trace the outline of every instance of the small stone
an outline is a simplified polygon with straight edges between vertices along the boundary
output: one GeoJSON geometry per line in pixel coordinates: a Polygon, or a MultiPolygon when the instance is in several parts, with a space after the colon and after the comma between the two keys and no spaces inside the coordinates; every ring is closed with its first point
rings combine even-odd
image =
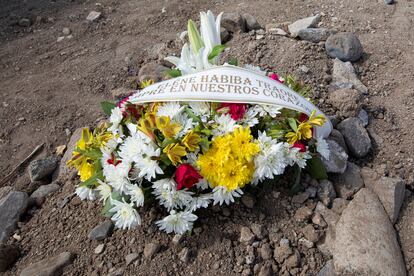
{"type": "Polygon", "coordinates": [[[232,12],[230,13],[226,12],[222,14],[221,22],[221,26],[231,33],[244,32],[246,31],[245,21],[241,14],[237,12],[232,12]]]}
{"type": "Polygon", "coordinates": [[[32,23],[30,19],[28,18],[22,18],[18,21],[18,25],[22,27],[29,27],[32,23]]]}
{"type": "Polygon", "coordinates": [[[147,245],[146,243],[144,250],[144,254],[145,258],[150,259],[160,250],[161,246],[159,244],[155,243],[148,243],[147,245]]]}
{"type": "Polygon", "coordinates": [[[335,276],[336,274],[333,264],[333,260],[328,260],[321,270],[318,272],[317,276],[335,276]]]}
{"type": "Polygon", "coordinates": [[[63,36],[59,36],[56,41],[56,42],[60,43],[59,42],[63,41],[65,37],[63,36]]]}
{"type": "Polygon", "coordinates": [[[309,73],[310,69],[305,65],[300,66],[299,68],[302,72],[306,74],[309,73]]]}
{"type": "Polygon", "coordinates": [[[221,42],[224,43],[225,43],[229,41],[231,37],[229,32],[225,28],[221,27],[220,30],[220,34],[221,42]]]}
{"type": "Polygon", "coordinates": [[[255,236],[248,227],[243,226],[241,229],[240,233],[240,237],[239,241],[243,243],[250,243],[254,241],[255,237],[255,236]]]}
{"type": "Polygon", "coordinates": [[[269,260],[273,257],[271,248],[269,244],[267,243],[266,243],[262,245],[260,249],[260,256],[261,256],[263,260],[269,260]]]}
{"type": "Polygon", "coordinates": [[[18,247],[16,246],[10,245],[0,244],[0,272],[5,272],[11,266],[15,263],[20,256],[20,251],[18,247]]]}
{"type": "Polygon", "coordinates": [[[322,41],[326,41],[329,36],[335,33],[334,31],[326,28],[305,28],[307,29],[303,29],[298,32],[298,37],[299,37],[303,40],[309,41],[311,42],[318,43],[322,41]]]}
{"type": "Polygon", "coordinates": [[[2,186],[4,187],[0,187],[0,200],[6,196],[12,191],[14,191],[14,187],[10,186],[2,186]]]}
{"type": "Polygon", "coordinates": [[[296,212],[294,216],[297,221],[299,222],[303,222],[308,221],[311,217],[313,213],[313,211],[307,207],[306,206],[302,206],[304,207],[299,208],[296,212]]]}
{"type": "Polygon", "coordinates": [[[50,183],[52,184],[44,185],[40,186],[37,190],[32,193],[30,197],[33,198],[45,198],[46,196],[59,190],[60,186],[54,183],[50,183]]]}
{"type": "Polygon", "coordinates": [[[289,244],[290,243],[282,243],[274,249],[274,259],[278,262],[276,263],[282,264],[288,256],[289,257],[292,253],[293,255],[293,251],[289,244]]]}
{"type": "Polygon", "coordinates": [[[55,169],[57,165],[57,160],[54,158],[45,158],[47,159],[42,159],[31,161],[28,168],[29,172],[29,175],[32,182],[34,181],[38,181],[46,178],[52,174],[55,169]]]}
{"type": "Polygon", "coordinates": [[[337,129],[333,129],[331,132],[331,133],[328,138],[334,141],[348,154],[348,151],[345,140],[342,134],[337,129]]]}
{"type": "Polygon", "coordinates": [[[329,138],[325,140],[328,143],[330,152],[329,159],[327,159],[322,156],[321,159],[328,173],[341,173],[345,172],[347,164],[348,156],[344,149],[335,141],[329,138]]]}
{"type": "Polygon", "coordinates": [[[341,133],[344,137],[345,141],[350,152],[354,157],[359,158],[363,158],[368,154],[372,147],[371,140],[366,130],[360,120],[354,117],[346,119],[338,124],[337,128],[341,133]]]}
{"type": "Polygon", "coordinates": [[[330,209],[329,209],[324,205],[320,202],[318,202],[315,208],[315,215],[319,214],[322,216],[323,220],[324,221],[319,220],[318,219],[319,222],[314,224],[320,225],[322,225],[325,223],[324,222],[330,227],[334,227],[339,218],[339,215],[330,209]]]}
{"type": "Polygon", "coordinates": [[[367,112],[363,109],[362,109],[358,112],[357,117],[362,123],[365,128],[369,123],[369,116],[367,112]]]}
{"type": "Polygon", "coordinates": [[[179,234],[175,234],[172,240],[172,243],[175,245],[179,245],[181,243],[183,236],[179,234]]]}
{"type": "Polygon", "coordinates": [[[120,87],[112,90],[111,89],[111,94],[113,99],[116,100],[121,100],[129,96],[134,92],[130,89],[122,87],[120,87]]]}
{"type": "Polygon", "coordinates": [[[110,272],[106,275],[109,276],[120,276],[124,275],[125,269],[123,268],[117,268],[119,269],[112,268],[115,270],[111,271],[110,269],[110,272]]]}
{"type": "Polygon", "coordinates": [[[300,254],[296,249],[294,253],[295,254],[293,254],[287,258],[285,263],[288,268],[294,268],[299,266],[300,264],[301,256],[300,258],[300,254]]]}
{"type": "Polygon", "coordinates": [[[66,35],[66,36],[71,34],[71,30],[69,28],[65,27],[64,27],[62,31],[63,34],[66,35]]]}
{"type": "Polygon", "coordinates": [[[262,239],[267,235],[267,231],[263,225],[255,223],[253,223],[250,227],[251,230],[257,238],[261,240],[262,239]]]}
{"type": "Polygon", "coordinates": [[[270,276],[274,275],[272,270],[271,266],[262,266],[259,272],[258,276],[270,276]]]}
{"type": "Polygon", "coordinates": [[[93,11],[91,11],[88,15],[86,19],[87,20],[91,22],[96,21],[99,19],[100,19],[101,15],[102,15],[101,12],[93,11]]]}
{"type": "Polygon", "coordinates": [[[64,267],[69,265],[74,261],[75,255],[69,252],[64,252],[54,257],[52,257],[30,265],[21,271],[20,276],[47,275],[61,275],[64,267]]]}
{"type": "Polygon", "coordinates": [[[292,203],[301,204],[303,204],[310,196],[309,192],[305,191],[306,192],[303,192],[299,194],[293,196],[292,199],[292,203]]]}
{"type": "Polygon", "coordinates": [[[114,226],[113,222],[109,220],[106,220],[98,225],[94,228],[91,231],[88,236],[90,239],[95,240],[103,240],[111,236],[113,232],[114,226]]]}
{"type": "Polygon", "coordinates": [[[287,32],[281,28],[277,27],[273,24],[267,24],[266,26],[266,30],[268,33],[282,36],[287,36],[287,32]]]}
{"type": "Polygon", "coordinates": [[[328,55],[334,58],[337,58],[343,61],[349,61],[354,62],[358,60],[362,57],[363,53],[363,49],[361,44],[357,36],[353,33],[343,32],[344,33],[339,33],[331,35],[326,41],[325,46],[326,51],[328,55]]]}
{"type": "Polygon", "coordinates": [[[319,183],[318,187],[317,196],[320,201],[326,206],[329,207],[336,196],[335,188],[334,187],[332,183],[328,180],[321,180],[319,183]]]}
{"type": "Polygon", "coordinates": [[[179,256],[178,254],[180,260],[184,263],[188,263],[190,258],[190,252],[188,248],[186,247],[185,247],[180,251],[179,256]]]}
{"type": "Polygon", "coordinates": [[[95,254],[99,254],[103,253],[105,248],[105,244],[100,244],[95,248],[94,252],[95,254]]]}
{"type": "Polygon", "coordinates": [[[306,239],[314,243],[315,243],[319,240],[319,236],[318,232],[315,229],[311,224],[307,224],[302,230],[302,232],[306,239]]]}
{"type": "Polygon", "coordinates": [[[385,4],[390,5],[394,4],[394,0],[384,0],[385,4]]]}
{"type": "Polygon", "coordinates": [[[310,249],[311,248],[315,247],[314,246],[314,243],[310,241],[305,238],[301,238],[298,240],[298,244],[310,249]]]}
{"type": "Polygon", "coordinates": [[[329,94],[329,100],[328,98],[329,103],[339,111],[339,116],[347,118],[348,117],[356,117],[361,109],[361,104],[362,94],[358,91],[354,89],[345,88],[336,90],[329,94]]]}
{"type": "Polygon", "coordinates": [[[252,209],[254,207],[256,199],[255,201],[255,198],[250,194],[244,194],[241,199],[241,200],[243,204],[244,205],[248,208],[252,209]]]}
{"type": "Polygon", "coordinates": [[[333,175],[332,178],[333,183],[338,196],[345,199],[351,199],[353,195],[359,191],[364,185],[363,179],[362,179],[359,167],[353,163],[348,162],[346,171],[342,174],[338,175],[333,175]]]}
{"type": "Polygon", "coordinates": [[[165,77],[166,72],[170,69],[162,65],[155,63],[149,63],[145,65],[139,70],[138,77],[141,82],[145,80],[154,80],[155,82],[163,80],[165,77]]]}
{"type": "Polygon", "coordinates": [[[258,30],[262,28],[258,22],[255,17],[249,14],[245,14],[243,15],[246,25],[247,31],[256,30],[258,30]]]}
{"type": "Polygon", "coordinates": [[[344,62],[336,58],[333,63],[332,78],[332,82],[329,88],[334,90],[342,88],[353,88],[357,90],[361,93],[365,95],[368,93],[368,89],[358,78],[355,72],[355,70],[351,62],[344,62]]]}
{"type": "Polygon", "coordinates": [[[16,229],[16,225],[20,217],[25,211],[28,204],[28,197],[26,193],[22,192],[14,191],[10,191],[8,195],[0,199],[0,243],[7,241],[12,232],[16,229]]]}
{"type": "Polygon", "coordinates": [[[332,207],[331,209],[339,215],[341,215],[343,211],[347,206],[349,202],[345,199],[341,198],[335,198],[333,201],[332,207]]]}
{"type": "Polygon", "coordinates": [[[317,16],[306,17],[308,18],[301,19],[293,23],[288,26],[289,31],[292,37],[297,37],[300,31],[304,29],[315,27],[319,23],[321,16],[319,15],[315,15],[317,16]]]}
{"type": "Polygon", "coordinates": [[[404,200],[405,194],[405,184],[404,180],[398,177],[395,178],[380,176],[375,172],[368,168],[363,168],[361,172],[365,186],[369,188],[376,193],[380,200],[391,221],[393,224],[397,221],[399,214],[401,208],[404,200]]]}
{"type": "Polygon", "coordinates": [[[127,266],[139,258],[139,254],[137,253],[131,253],[125,256],[125,260],[126,266],[127,266]]]}

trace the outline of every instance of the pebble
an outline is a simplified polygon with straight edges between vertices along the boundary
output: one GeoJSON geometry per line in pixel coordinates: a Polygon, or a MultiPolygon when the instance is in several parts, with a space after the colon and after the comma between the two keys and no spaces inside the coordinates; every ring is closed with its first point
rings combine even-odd
{"type": "Polygon", "coordinates": [[[327,159],[322,156],[321,159],[328,173],[341,173],[345,172],[347,164],[348,156],[348,155],[342,147],[335,141],[330,138],[326,139],[326,141],[329,146],[330,152],[329,159],[327,159]]]}
{"type": "Polygon", "coordinates": [[[330,136],[327,138],[334,141],[348,154],[348,151],[345,140],[342,134],[337,129],[333,129],[331,132],[330,136]]]}
{"type": "Polygon", "coordinates": [[[256,199],[255,201],[255,199],[253,195],[249,194],[244,194],[241,199],[242,204],[248,208],[252,209],[254,207],[256,199]]]}
{"type": "Polygon", "coordinates": [[[4,272],[11,266],[16,262],[20,255],[20,251],[18,247],[14,245],[12,245],[0,244],[0,272],[4,272]]]}
{"type": "Polygon", "coordinates": [[[252,232],[248,227],[243,226],[241,229],[240,233],[240,237],[239,241],[242,243],[252,243],[254,241],[255,237],[255,236],[252,232]]]}
{"type": "Polygon", "coordinates": [[[319,235],[317,231],[311,224],[307,224],[302,230],[302,232],[306,239],[314,243],[316,243],[319,239],[319,235]]]}
{"type": "Polygon", "coordinates": [[[120,88],[113,89],[111,90],[111,94],[113,99],[118,101],[123,99],[131,95],[134,92],[131,89],[123,87],[118,87],[120,88]]]}
{"type": "Polygon", "coordinates": [[[157,243],[148,243],[147,245],[146,243],[144,250],[144,254],[145,258],[150,259],[160,250],[161,246],[157,243]]]}
{"type": "Polygon", "coordinates": [[[30,195],[31,198],[45,198],[46,196],[59,190],[60,186],[55,183],[50,183],[52,184],[43,185],[41,186],[30,195]]]}
{"type": "Polygon", "coordinates": [[[336,196],[336,193],[333,185],[330,181],[325,179],[320,181],[318,187],[317,196],[320,201],[326,206],[329,207],[336,196]]]}
{"type": "Polygon", "coordinates": [[[237,12],[226,12],[222,14],[221,22],[221,26],[231,33],[244,32],[246,31],[246,28],[245,21],[241,14],[237,12]]]}
{"type": "Polygon", "coordinates": [[[290,243],[282,243],[274,249],[274,259],[278,262],[276,263],[282,264],[285,260],[287,258],[292,254],[293,254],[293,251],[289,244],[290,243]]]}
{"type": "Polygon", "coordinates": [[[74,261],[75,255],[69,252],[64,252],[54,257],[52,257],[30,265],[21,271],[20,276],[46,275],[61,275],[64,267],[69,265],[74,261]]]}
{"type": "Polygon", "coordinates": [[[299,266],[300,264],[301,256],[300,258],[300,254],[296,249],[294,253],[286,259],[285,265],[289,268],[294,268],[299,266]]]}
{"type": "Polygon", "coordinates": [[[225,28],[221,27],[220,30],[220,34],[221,42],[224,43],[225,43],[229,41],[231,37],[229,32],[225,28]]]}
{"type": "Polygon", "coordinates": [[[310,72],[310,69],[305,65],[300,66],[299,68],[302,72],[306,74],[310,72]]]}
{"type": "Polygon", "coordinates": [[[22,27],[29,27],[32,23],[30,19],[28,18],[22,18],[18,21],[18,25],[22,27]]]}
{"type": "Polygon", "coordinates": [[[330,93],[328,101],[338,110],[338,115],[345,118],[350,117],[356,117],[361,109],[362,94],[358,91],[354,89],[346,88],[342,88],[344,89],[339,89],[334,91],[330,93]]]}
{"type": "Polygon", "coordinates": [[[371,140],[368,134],[361,121],[355,117],[351,117],[346,119],[337,125],[337,129],[340,131],[344,138],[347,146],[350,152],[354,157],[358,158],[362,158],[366,156],[370,152],[372,145],[371,140]]]}
{"type": "Polygon", "coordinates": [[[71,30],[69,28],[65,27],[64,27],[62,31],[63,34],[67,36],[71,34],[71,30]]]}
{"type": "Polygon", "coordinates": [[[245,14],[243,15],[245,22],[247,31],[256,30],[258,30],[262,28],[255,17],[249,14],[245,14]]]}
{"type": "Polygon", "coordinates": [[[87,20],[91,22],[96,21],[100,18],[101,18],[101,14],[102,16],[101,12],[93,11],[91,11],[88,15],[86,19],[87,20]]]}
{"type": "Polygon", "coordinates": [[[357,117],[361,122],[364,127],[366,127],[369,123],[369,116],[367,112],[363,109],[360,109],[360,110],[357,115],[357,117]]]}
{"type": "Polygon", "coordinates": [[[184,247],[179,253],[179,255],[178,255],[181,262],[186,263],[188,263],[190,258],[190,250],[186,247],[184,247]]]}
{"type": "Polygon", "coordinates": [[[183,236],[179,234],[175,234],[172,240],[172,243],[175,245],[179,245],[181,242],[183,238],[183,236]]]}
{"type": "Polygon", "coordinates": [[[10,186],[2,186],[4,187],[0,187],[0,200],[4,197],[8,195],[10,192],[14,190],[14,187],[10,186]]]}
{"type": "Polygon", "coordinates": [[[321,270],[318,272],[317,276],[331,276],[336,275],[335,268],[334,270],[333,262],[332,260],[328,260],[321,270]]]}
{"type": "Polygon", "coordinates": [[[311,248],[315,247],[314,246],[314,243],[310,241],[305,238],[301,237],[303,238],[301,238],[298,240],[298,244],[310,249],[311,248]]]}
{"type": "Polygon", "coordinates": [[[394,0],[384,0],[385,4],[390,5],[394,4],[394,0]]]}
{"type": "Polygon", "coordinates": [[[165,72],[170,69],[162,65],[152,62],[144,65],[139,71],[138,75],[139,81],[149,80],[160,81],[164,79],[165,77],[165,72]]]}
{"type": "Polygon", "coordinates": [[[329,36],[335,33],[334,31],[326,28],[305,28],[307,29],[303,29],[298,32],[298,37],[299,37],[303,40],[318,43],[322,41],[326,41],[329,36]]]}
{"type": "Polygon", "coordinates": [[[26,193],[17,191],[11,191],[4,197],[0,201],[0,243],[7,241],[9,237],[13,232],[16,228],[17,223],[20,217],[25,211],[27,207],[28,203],[28,196],[26,193]]]}
{"type": "Polygon", "coordinates": [[[90,239],[95,240],[103,240],[111,236],[113,232],[114,226],[113,222],[109,220],[106,220],[98,225],[94,228],[91,231],[88,236],[90,239]]]}
{"type": "Polygon", "coordinates": [[[336,90],[342,88],[353,88],[357,90],[361,93],[365,95],[368,93],[367,87],[359,80],[357,76],[354,68],[351,62],[344,62],[336,58],[333,63],[332,77],[332,81],[330,87],[330,89],[336,90]]]}
{"type": "Polygon", "coordinates": [[[326,41],[325,46],[326,51],[328,55],[334,58],[337,58],[343,61],[349,61],[354,62],[358,60],[362,57],[363,53],[363,48],[358,38],[355,34],[347,32],[342,32],[344,33],[339,33],[331,35],[326,41]]]}
{"type": "Polygon", "coordinates": [[[302,206],[304,207],[299,208],[296,212],[294,216],[295,219],[299,222],[304,222],[310,219],[313,213],[313,211],[306,206],[302,206]]]}
{"type": "Polygon", "coordinates": [[[339,215],[341,215],[343,211],[347,206],[349,202],[348,201],[348,200],[341,198],[335,198],[333,201],[331,209],[339,215]]]}
{"type": "Polygon", "coordinates": [[[337,194],[340,198],[347,199],[351,199],[353,195],[359,191],[364,185],[363,179],[362,179],[359,167],[353,163],[348,162],[346,171],[342,174],[332,175],[331,179],[332,179],[337,194]]]}
{"type": "Polygon", "coordinates": [[[100,244],[95,248],[94,252],[95,254],[99,254],[103,253],[103,252],[105,248],[105,244],[100,244]]]}
{"type": "Polygon", "coordinates": [[[315,15],[317,16],[313,16],[301,19],[287,26],[292,37],[297,37],[300,31],[304,29],[315,27],[319,23],[321,16],[319,15],[315,15]]]}
{"type": "Polygon", "coordinates": [[[139,258],[139,254],[137,253],[131,253],[125,256],[125,260],[126,266],[127,266],[139,258]]]}
{"type": "Polygon", "coordinates": [[[57,166],[57,160],[54,158],[45,158],[47,159],[42,159],[31,161],[28,167],[29,173],[29,174],[31,181],[38,181],[46,178],[51,175],[57,166]]]}
{"type": "Polygon", "coordinates": [[[302,204],[310,197],[310,193],[308,191],[304,191],[306,192],[303,192],[299,194],[294,195],[292,198],[292,203],[301,204],[302,204]]]}
{"type": "Polygon", "coordinates": [[[263,260],[269,260],[273,257],[272,250],[269,244],[267,243],[266,243],[262,245],[260,249],[260,256],[261,256],[263,260]]]}

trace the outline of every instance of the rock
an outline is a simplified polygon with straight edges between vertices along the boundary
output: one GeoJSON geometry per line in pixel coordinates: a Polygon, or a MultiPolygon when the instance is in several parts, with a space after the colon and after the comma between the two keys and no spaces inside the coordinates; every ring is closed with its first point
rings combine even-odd
{"type": "Polygon", "coordinates": [[[357,115],[357,118],[360,120],[364,127],[366,127],[369,123],[369,116],[367,112],[363,109],[360,109],[360,110],[357,115]]]}
{"type": "Polygon", "coordinates": [[[292,37],[297,37],[300,31],[304,29],[315,27],[316,27],[320,20],[321,15],[315,15],[317,16],[306,17],[308,18],[301,19],[293,23],[288,26],[289,31],[292,37]]]}
{"type": "Polygon", "coordinates": [[[124,275],[125,271],[125,269],[123,268],[117,268],[119,269],[112,268],[108,274],[106,275],[109,276],[120,276],[124,275]]]}
{"type": "Polygon", "coordinates": [[[347,165],[348,156],[344,149],[340,146],[339,146],[337,142],[329,138],[325,140],[327,142],[329,146],[330,152],[329,160],[325,158],[322,155],[321,159],[328,173],[341,173],[345,172],[347,165]]]}
{"type": "Polygon", "coordinates": [[[261,224],[253,223],[250,227],[251,230],[256,237],[261,240],[262,239],[267,235],[267,230],[261,224]]]}
{"type": "Polygon", "coordinates": [[[315,213],[319,213],[323,218],[329,227],[334,227],[339,219],[339,215],[335,213],[335,212],[328,208],[320,202],[318,202],[315,208],[315,213]]]}
{"type": "Polygon", "coordinates": [[[332,180],[336,191],[338,196],[345,199],[351,199],[353,195],[359,191],[364,185],[363,179],[362,179],[359,167],[353,163],[348,162],[346,171],[342,174],[332,176],[332,180]]]}
{"type": "Polygon", "coordinates": [[[125,256],[125,260],[126,266],[127,266],[139,258],[139,254],[137,253],[131,253],[125,256]]]}
{"type": "Polygon", "coordinates": [[[296,212],[294,216],[295,219],[299,222],[303,222],[308,221],[311,217],[313,213],[311,209],[310,209],[306,206],[302,206],[304,207],[299,208],[296,212]]]}
{"type": "Polygon", "coordinates": [[[18,221],[20,217],[25,211],[28,204],[28,197],[26,193],[22,192],[15,191],[11,191],[9,194],[0,200],[0,243],[7,241],[10,235],[15,229],[18,221]]]}
{"type": "Polygon", "coordinates": [[[157,243],[148,243],[147,245],[146,243],[144,250],[144,254],[145,258],[150,259],[160,250],[161,246],[157,243]]]}
{"type": "Polygon", "coordinates": [[[18,247],[11,245],[0,244],[0,272],[5,272],[11,266],[15,263],[20,256],[20,251],[18,247]]]}
{"type": "Polygon", "coordinates": [[[245,21],[241,14],[237,12],[232,12],[230,13],[226,12],[222,14],[221,22],[221,26],[231,33],[244,32],[246,31],[245,21]]]}
{"type": "Polygon", "coordinates": [[[368,93],[368,89],[358,78],[355,72],[354,68],[350,62],[344,62],[336,58],[333,63],[332,78],[332,82],[330,86],[333,90],[344,88],[353,88],[365,95],[368,93]]]}
{"type": "Polygon", "coordinates": [[[347,118],[348,117],[356,117],[361,109],[361,104],[362,94],[358,91],[354,89],[345,88],[336,90],[329,94],[329,100],[328,98],[329,103],[339,111],[338,114],[339,116],[347,118]]]}
{"type": "Polygon", "coordinates": [[[67,149],[65,153],[60,161],[60,165],[58,167],[54,172],[52,176],[52,180],[58,180],[63,182],[63,180],[69,176],[69,172],[73,170],[74,169],[69,169],[66,164],[71,158],[72,156],[73,151],[75,148],[78,141],[81,137],[83,128],[77,128],[73,133],[67,145],[67,149]]]}
{"type": "Polygon", "coordinates": [[[252,209],[254,207],[255,203],[256,199],[255,201],[254,195],[253,197],[252,195],[247,193],[242,196],[241,200],[243,204],[244,205],[248,208],[252,209]]]}
{"type": "Polygon", "coordinates": [[[335,189],[332,183],[328,180],[321,180],[319,183],[318,187],[317,196],[320,201],[326,206],[329,207],[334,199],[335,199],[336,195],[335,189]]]}
{"type": "Polygon", "coordinates": [[[225,28],[221,27],[220,30],[220,35],[221,41],[223,44],[229,41],[231,37],[229,32],[225,28]]]}
{"type": "Polygon", "coordinates": [[[60,43],[59,42],[63,41],[65,37],[63,36],[59,36],[56,41],[56,42],[60,43]]]}
{"type": "Polygon", "coordinates": [[[63,28],[62,32],[65,36],[66,34],[66,36],[71,34],[71,30],[69,28],[65,27],[66,28],[63,28]]]}
{"type": "Polygon", "coordinates": [[[361,44],[357,36],[353,33],[343,32],[344,33],[339,33],[331,35],[325,42],[325,48],[328,55],[334,58],[337,58],[343,61],[349,61],[354,62],[358,60],[362,57],[363,53],[363,49],[361,44]]]}
{"type": "Polygon", "coordinates": [[[260,249],[260,256],[261,256],[263,260],[268,260],[272,259],[273,255],[272,256],[272,251],[270,245],[267,243],[266,243],[262,245],[260,249]]]}
{"type": "Polygon", "coordinates": [[[170,69],[162,65],[155,63],[149,63],[145,65],[139,70],[138,77],[141,82],[145,80],[154,80],[155,82],[160,81],[164,79],[166,71],[170,69]]]}
{"type": "Polygon", "coordinates": [[[287,32],[281,28],[277,27],[279,25],[273,24],[267,24],[265,28],[267,32],[273,34],[283,36],[287,36],[287,32]]]}
{"type": "Polygon", "coordinates": [[[315,229],[311,224],[307,224],[302,230],[302,232],[306,239],[314,243],[315,243],[319,240],[319,236],[318,232],[315,229]]]}
{"type": "Polygon", "coordinates": [[[175,234],[172,240],[172,242],[174,245],[178,245],[180,244],[183,237],[183,236],[179,234],[175,234]]]}
{"type": "Polygon", "coordinates": [[[245,22],[247,31],[256,30],[262,29],[261,25],[258,22],[255,17],[249,14],[245,14],[243,15],[245,22]]]}
{"type": "Polygon", "coordinates": [[[329,137],[327,138],[333,140],[348,154],[348,151],[345,140],[342,134],[337,129],[333,129],[329,137]]]}
{"type": "Polygon", "coordinates": [[[122,87],[120,87],[112,90],[111,89],[111,94],[113,99],[118,101],[123,99],[129,96],[134,92],[130,89],[122,87]]]}
{"type": "Polygon", "coordinates": [[[186,247],[184,247],[179,253],[178,255],[180,260],[184,263],[188,263],[190,258],[190,252],[188,248],[186,247]]]}
{"type": "Polygon", "coordinates": [[[285,264],[288,268],[294,268],[299,266],[300,264],[301,256],[300,258],[300,254],[296,249],[294,253],[286,259],[285,264]]]}
{"type": "Polygon", "coordinates": [[[310,193],[306,191],[304,192],[303,192],[299,194],[293,196],[292,199],[292,203],[301,204],[302,204],[310,197],[310,193]]]}
{"type": "Polygon", "coordinates": [[[37,190],[32,193],[30,197],[33,198],[45,198],[48,194],[56,192],[58,189],[59,191],[60,186],[54,183],[50,183],[52,184],[44,185],[40,186],[37,190]]]}
{"type": "Polygon", "coordinates": [[[328,227],[325,231],[325,236],[317,243],[317,247],[320,252],[325,256],[331,258],[334,244],[335,234],[335,227],[337,226],[328,226],[328,227]]]}
{"type": "Polygon", "coordinates": [[[302,40],[310,41],[311,42],[318,43],[322,41],[326,41],[329,36],[335,33],[335,31],[325,28],[307,28],[299,30],[298,35],[302,40]]]}
{"type": "Polygon", "coordinates": [[[55,169],[57,165],[57,160],[54,158],[45,158],[47,159],[42,159],[31,161],[28,167],[29,173],[30,178],[32,182],[41,180],[46,178],[52,174],[55,169]]]}
{"type": "Polygon", "coordinates": [[[268,266],[264,265],[265,266],[262,266],[258,274],[258,276],[270,276],[274,275],[273,271],[271,267],[272,266],[268,266]]]}
{"type": "Polygon", "coordinates": [[[343,211],[347,206],[349,202],[348,200],[341,198],[335,198],[333,201],[331,209],[339,215],[341,215],[343,211]]]}
{"type": "Polygon", "coordinates": [[[18,25],[22,27],[27,27],[31,26],[32,23],[30,19],[28,18],[22,18],[18,21],[18,25]]]}
{"type": "Polygon", "coordinates": [[[365,186],[369,188],[376,193],[380,200],[393,225],[397,221],[401,207],[403,203],[405,195],[405,185],[404,180],[398,177],[394,178],[388,177],[380,177],[377,173],[372,170],[368,168],[363,168],[361,171],[362,176],[365,186]]]}
{"type": "Polygon", "coordinates": [[[94,253],[96,254],[100,254],[104,252],[105,248],[105,244],[100,244],[95,248],[94,253]]]}
{"type": "Polygon", "coordinates": [[[0,200],[4,197],[8,195],[11,191],[14,191],[14,187],[10,186],[2,186],[4,187],[0,187],[0,200]]]}
{"type": "Polygon", "coordinates": [[[324,228],[328,225],[327,224],[320,213],[315,213],[313,217],[312,218],[312,223],[321,227],[324,228]]]}
{"type": "Polygon", "coordinates": [[[334,269],[333,260],[328,260],[320,271],[318,272],[317,276],[335,276],[336,274],[335,270],[334,269]]]}
{"type": "Polygon", "coordinates": [[[36,263],[30,265],[26,268],[21,271],[20,276],[31,276],[35,275],[40,276],[55,276],[62,275],[63,269],[65,266],[69,265],[74,261],[75,255],[69,252],[64,252],[54,257],[49,258],[36,263]]]}
{"type": "Polygon", "coordinates": [[[289,241],[285,242],[286,239],[282,239],[279,246],[276,247],[274,251],[274,259],[278,262],[276,263],[282,264],[285,260],[287,258],[292,254],[293,254],[293,251],[289,244],[289,241]]]}
{"type": "Polygon", "coordinates": [[[240,237],[239,241],[243,243],[250,243],[254,241],[255,237],[255,236],[248,227],[244,227],[244,225],[241,229],[240,233],[240,237]]]}
{"type": "Polygon", "coordinates": [[[101,14],[102,16],[101,12],[93,11],[91,11],[88,15],[86,19],[87,20],[91,22],[92,22],[96,21],[101,18],[101,14]]]}
{"type": "Polygon", "coordinates": [[[394,0],[384,0],[385,4],[390,5],[392,5],[394,2],[394,0]]]}
{"type": "Polygon", "coordinates": [[[314,243],[310,241],[305,238],[301,238],[298,240],[298,244],[310,249],[311,248],[315,247],[314,246],[314,243]]]}
{"type": "Polygon", "coordinates": [[[368,154],[372,147],[371,140],[366,130],[360,120],[354,117],[346,119],[337,125],[337,129],[340,131],[344,138],[350,153],[357,158],[363,158],[368,154]]]}
{"type": "Polygon", "coordinates": [[[310,69],[305,65],[303,65],[299,67],[299,70],[304,73],[306,74],[309,73],[310,69]]]}
{"type": "Polygon", "coordinates": [[[106,220],[98,225],[94,228],[91,231],[88,236],[90,239],[95,240],[103,240],[111,236],[113,232],[114,226],[113,222],[109,220],[106,220]]]}
{"type": "Polygon", "coordinates": [[[336,226],[335,241],[333,248],[333,260],[336,271],[341,275],[347,274],[354,275],[406,275],[406,270],[394,229],[377,196],[368,189],[362,188],[355,196],[343,213],[336,226]]]}

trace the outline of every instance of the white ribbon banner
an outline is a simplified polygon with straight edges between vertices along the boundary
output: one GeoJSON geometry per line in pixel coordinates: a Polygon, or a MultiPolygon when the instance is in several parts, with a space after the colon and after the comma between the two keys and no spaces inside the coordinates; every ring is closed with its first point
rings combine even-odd
{"type": "MultiPolygon", "coordinates": [[[[275,105],[295,110],[309,115],[315,110],[317,115],[321,114],[324,115],[318,108],[301,96],[286,86],[266,76],[260,74],[251,70],[229,65],[216,67],[199,72],[175,78],[154,84],[132,95],[129,100],[132,103],[166,102],[171,101],[181,101],[185,102],[194,101],[217,102],[257,104],[275,105]]],[[[328,137],[332,129],[332,124],[326,116],[327,120],[323,126],[316,128],[317,136],[328,137]]]]}

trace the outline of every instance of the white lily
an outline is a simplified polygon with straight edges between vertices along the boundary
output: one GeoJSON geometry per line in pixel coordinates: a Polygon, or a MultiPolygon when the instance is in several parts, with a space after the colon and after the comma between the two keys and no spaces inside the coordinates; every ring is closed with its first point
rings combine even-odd
{"type": "Polygon", "coordinates": [[[216,19],[214,15],[210,10],[206,12],[200,12],[200,25],[201,37],[208,52],[210,53],[215,46],[220,45],[221,45],[220,28],[221,18],[223,13],[220,13],[216,19]]]}
{"type": "Polygon", "coordinates": [[[173,64],[180,70],[183,75],[194,73],[212,67],[208,60],[208,53],[204,47],[200,49],[196,55],[191,47],[185,44],[182,49],[180,58],[173,56],[166,57],[165,59],[173,64]]]}

